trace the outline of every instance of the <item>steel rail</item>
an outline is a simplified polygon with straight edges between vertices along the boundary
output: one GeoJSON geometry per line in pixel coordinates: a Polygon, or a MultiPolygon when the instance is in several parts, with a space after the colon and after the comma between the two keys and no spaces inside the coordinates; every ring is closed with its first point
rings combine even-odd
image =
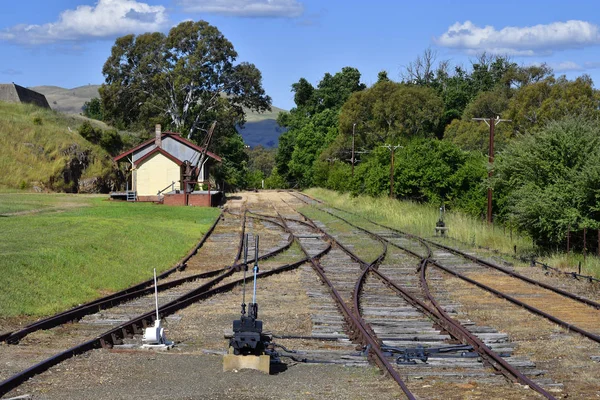
{"type": "MultiPolygon", "coordinates": [[[[7,332],[0,334],[0,342],[11,340],[11,343],[15,343],[20,339],[31,333],[41,329],[48,329],[74,319],[80,318],[88,314],[78,311],[93,307],[92,306],[105,303],[111,300],[122,299],[128,299],[127,294],[136,293],[143,289],[153,285],[153,279],[149,279],[125,289],[78,306],[37,321],[17,331],[7,332]],[[55,320],[60,322],[55,324],[55,320]]],[[[157,276],[158,281],[167,277],[176,271],[185,269],[190,258],[195,255],[204,244],[222,218],[223,213],[222,211],[215,221],[195,246],[173,267],[162,273],[157,276]]]]}
{"type": "MultiPolygon", "coordinates": [[[[155,320],[156,314],[154,310],[137,317],[77,346],[73,347],[43,361],[11,377],[0,383],[0,396],[4,395],[28,379],[75,355],[81,354],[93,349],[104,347],[110,348],[117,341],[130,333],[138,333],[141,325],[147,325],[155,320]]],[[[230,290],[243,283],[243,279],[237,280],[208,290],[211,283],[203,285],[204,291],[197,289],[193,295],[187,294],[169,303],[159,307],[159,314],[163,317],[170,315],[196,302],[230,290]]],[[[257,274],[258,279],[292,270],[309,261],[305,258],[291,264],[287,264],[277,268],[257,274]]],[[[330,250],[332,246],[328,247],[313,257],[320,257],[330,250]]],[[[230,269],[227,273],[232,274],[234,270],[230,269]]]]}
{"type": "MultiPolygon", "coordinates": [[[[79,308],[67,311],[45,319],[18,331],[13,332],[5,338],[5,342],[9,344],[16,344],[24,337],[38,330],[47,330],[71,321],[79,320],[85,316],[113,307],[136,298],[154,293],[154,287],[148,287],[134,292],[130,292],[118,297],[112,297],[104,301],[83,306],[79,308]]],[[[160,292],[180,285],[187,282],[191,282],[200,279],[206,279],[227,271],[227,268],[201,273],[157,285],[157,290],[160,292]]]]}
{"type": "Polygon", "coordinates": [[[435,308],[440,316],[445,320],[451,321],[456,329],[463,332],[466,341],[481,355],[485,358],[488,363],[508,377],[507,373],[513,377],[521,384],[528,386],[548,399],[554,399],[556,398],[532,380],[527,377],[510,364],[486,345],[477,337],[471,333],[464,327],[460,324],[452,319],[445,311],[430,292],[426,276],[426,267],[433,262],[429,259],[423,259],[420,268],[420,277],[421,285],[428,299],[435,308]]]}
{"type": "MultiPolygon", "coordinates": [[[[323,211],[368,234],[376,238],[380,241],[389,243],[420,259],[421,280],[421,285],[428,300],[434,305],[433,309],[397,285],[385,275],[370,265],[368,269],[381,279],[386,285],[394,290],[408,302],[416,308],[421,310],[455,338],[459,340],[464,344],[469,344],[475,349],[490,366],[499,371],[506,377],[511,380],[515,380],[522,384],[527,385],[548,399],[555,399],[553,396],[530,379],[513,367],[461,324],[450,317],[437,302],[430,292],[424,272],[428,263],[430,263],[431,250],[426,242],[420,242],[427,250],[427,255],[424,257],[414,252],[400,246],[375,233],[353,224],[345,219],[323,209],[323,211]]],[[[327,236],[337,244],[338,240],[329,235],[327,236]]],[[[342,247],[347,252],[346,248],[342,247]]]]}
{"type": "MultiPolygon", "coordinates": [[[[515,298],[477,281],[443,265],[435,260],[429,259],[428,263],[467,282],[483,289],[514,304],[524,308],[533,313],[549,320],[568,330],[576,332],[596,342],[600,343],[600,335],[587,331],[575,325],[571,324],[541,310],[515,298]]],[[[421,257],[417,253],[413,252],[382,237],[382,239],[387,241],[394,246],[408,252],[413,255],[421,257]]],[[[339,218],[355,228],[368,232],[366,229],[351,223],[343,218],[338,216],[339,218]]],[[[417,240],[426,245],[430,241],[411,235],[413,239],[417,240]]],[[[336,215],[326,210],[322,210],[334,216],[336,215]]],[[[433,245],[437,245],[434,241],[433,245]]],[[[428,258],[431,257],[431,252],[428,258]]]]}
{"type": "MultiPolygon", "coordinates": [[[[111,347],[125,337],[133,334],[142,332],[142,327],[145,328],[156,320],[158,314],[153,310],[132,320],[106,332],[102,335],[93,339],[71,348],[47,359],[27,369],[0,383],[0,396],[16,387],[25,380],[48,369],[52,366],[57,364],[71,357],[98,347],[111,347]]],[[[234,269],[228,269],[226,272],[197,288],[170,302],[163,306],[159,307],[159,311],[173,305],[177,304],[178,300],[193,297],[198,294],[206,291],[219,282],[234,273],[234,269]]],[[[242,230],[234,264],[238,262],[241,255],[246,221],[244,212],[242,222],[242,230]]]]}
{"type": "MultiPolygon", "coordinates": [[[[154,293],[154,287],[148,287],[133,292],[129,292],[119,296],[110,295],[107,299],[102,301],[96,300],[95,301],[61,313],[37,322],[19,331],[13,332],[3,339],[9,344],[16,344],[21,339],[31,333],[38,330],[50,329],[64,323],[80,319],[87,315],[116,306],[132,299],[154,293]]],[[[231,267],[237,271],[245,264],[236,262],[233,266],[181,278],[157,285],[158,292],[176,287],[182,284],[200,279],[204,279],[212,277],[224,272],[231,267]]],[[[258,257],[260,261],[274,256],[288,249],[293,244],[293,237],[291,234],[286,244],[273,251],[258,257]]],[[[254,257],[247,262],[249,263],[254,262],[254,257]]],[[[190,253],[198,251],[198,247],[190,253]]],[[[279,224],[275,223],[283,229],[284,227],[279,224]]]]}
{"type": "Polygon", "coordinates": [[[445,266],[434,260],[430,260],[430,264],[440,269],[465,281],[489,292],[514,304],[524,308],[533,313],[543,317],[555,323],[564,328],[578,333],[596,342],[600,343],[600,335],[594,334],[560,319],[539,309],[517,299],[511,296],[501,292],[489,286],[479,282],[464,275],[445,266]]]}
{"type": "MultiPolygon", "coordinates": [[[[94,338],[55,355],[32,366],[0,383],[0,397],[7,393],[28,379],[73,356],[84,353],[90,350],[103,347],[109,348],[118,343],[124,337],[139,333],[156,319],[156,311],[152,310],[112,329],[94,338]]],[[[246,210],[243,214],[242,227],[238,249],[233,266],[224,270],[223,274],[172,301],[159,307],[159,315],[163,317],[170,315],[196,302],[207,298],[216,294],[228,291],[241,284],[244,279],[239,279],[212,289],[211,288],[222,280],[232,275],[235,271],[233,267],[239,264],[243,247],[243,241],[246,224],[246,210]]],[[[262,278],[296,268],[310,260],[306,258],[291,264],[287,264],[277,268],[259,273],[256,278],[262,278]]],[[[281,248],[264,255],[258,259],[264,259],[281,252],[281,248]]],[[[314,257],[320,257],[325,254],[331,249],[330,245],[314,257]]]]}
{"type": "Polygon", "coordinates": [[[515,272],[488,261],[469,254],[460,250],[408,233],[373,221],[354,213],[334,207],[330,206],[329,207],[339,211],[358,216],[372,224],[411,238],[420,241],[433,245],[468,259],[476,263],[499,271],[515,278],[546,289],[563,296],[582,303],[597,309],[600,309],[600,303],[594,301],[566,291],[548,284],[540,282],[515,272]]]}
{"type": "Polygon", "coordinates": [[[497,270],[515,278],[519,279],[551,291],[563,296],[582,303],[597,309],[600,309],[600,303],[594,301],[577,295],[566,291],[548,284],[543,283],[504,268],[498,265],[471,255],[459,250],[425,239],[423,240],[446,250],[462,256],[477,263],[497,270]]]}
{"type": "MultiPolygon", "coordinates": [[[[388,373],[398,384],[408,399],[413,400],[415,398],[400,376],[387,359],[383,353],[378,342],[374,339],[363,321],[351,311],[333,284],[326,275],[318,259],[310,259],[310,263],[322,282],[326,284],[344,317],[349,327],[353,329],[350,333],[351,337],[369,345],[369,354],[373,353],[377,364],[388,373]]],[[[299,240],[297,242],[304,254],[309,257],[308,252],[299,240]]],[[[279,217],[286,226],[285,220],[278,211],[279,217]]],[[[313,224],[313,228],[319,229],[313,224]]]]}

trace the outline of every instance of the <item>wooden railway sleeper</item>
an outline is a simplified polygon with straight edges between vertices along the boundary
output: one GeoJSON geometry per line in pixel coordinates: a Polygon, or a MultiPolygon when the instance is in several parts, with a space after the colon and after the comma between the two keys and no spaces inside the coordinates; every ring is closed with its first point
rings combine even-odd
{"type": "MultiPolygon", "coordinates": [[[[548,399],[555,399],[552,395],[521,373],[511,366],[465,328],[446,314],[431,295],[428,290],[425,278],[425,270],[428,263],[431,262],[430,258],[432,253],[428,245],[420,238],[415,237],[411,235],[406,235],[412,237],[424,244],[428,251],[428,255],[423,257],[411,251],[407,251],[422,260],[421,261],[418,269],[421,275],[421,283],[427,297],[434,306],[434,310],[400,288],[378,271],[368,268],[384,281],[389,281],[400,295],[412,304],[431,315],[455,337],[465,344],[470,344],[482,357],[486,361],[494,368],[503,372],[506,377],[518,380],[522,383],[527,385],[548,399]]],[[[361,228],[338,216],[332,213],[324,211],[353,226],[371,234],[372,233],[363,228],[361,228]]],[[[379,242],[388,242],[385,238],[378,237],[379,242]]],[[[352,256],[351,252],[342,246],[341,248],[352,256]]],[[[396,247],[405,249],[395,244],[396,247]]]]}

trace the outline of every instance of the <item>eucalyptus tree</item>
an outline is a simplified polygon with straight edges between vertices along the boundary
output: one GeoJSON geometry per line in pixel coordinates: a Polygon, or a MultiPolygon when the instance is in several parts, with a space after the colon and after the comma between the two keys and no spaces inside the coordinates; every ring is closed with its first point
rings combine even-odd
{"type": "Polygon", "coordinates": [[[230,41],[215,27],[204,21],[185,21],[172,28],[167,35],[159,32],[123,36],[117,39],[103,68],[105,81],[100,90],[106,120],[125,127],[135,126],[147,127],[156,122],[161,122],[193,139],[199,140],[199,133],[207,129],[213,120],[219,119],[219,131],[223,134],[225,130],[231,133],[235,126],[244,124],[244,108],[262,112],[270,109],[271,100],[262,87],[262,77],[260,71],[252,64],[245,62],[234,64],[238,55],[230,41]]]}

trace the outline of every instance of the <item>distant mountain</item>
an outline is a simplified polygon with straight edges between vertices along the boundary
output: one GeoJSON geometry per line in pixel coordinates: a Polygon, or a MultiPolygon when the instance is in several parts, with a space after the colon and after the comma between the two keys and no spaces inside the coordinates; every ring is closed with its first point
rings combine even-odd
{"type": "MultiPolygon", "coordinates": [[[[246,117],[247,121],[243,129],[238,129],[246,144],[252,147],[259,145],[266,147],[276,147],[278,143],[278,138],[286,129],[277,125],[276,120],[279,113],[285,110],[273,106],[271,112],[261,113],[257,113],[246,109],[246,117]]],[[[99,97],[98,89],[101,85],[88,85],[70,89],[54,86],[38,86],[29,88],[45,95],[52,109],[58,111],[69,114],[78,114],[82,112],[82,108],[85,102],[95,97],[99,97]]]]}
{"type": "Polygon", "coordinates": [[[243,128],[237,128],[238,132],[242,135],[245,143],[251,147],[261,145],[266,148],[274,147],[278,147],[278,139],[280,135],[286,131],[286,129],[279,126],[275,119],[265,119],[263,120],[255,121],[246,123],[243,128]]]}
{"type": "Polygon", "coordinates": [[[84,103],[94,97],[99,97],[98,88],[99,90],[100,85],[88,85],[70,89],[54,86],[39,86],[31,87],[29,88],[40,93],[44,94],[50,105],[53,110],[59,111],[64,113],[77,114],[81,113],[84,103]]]}

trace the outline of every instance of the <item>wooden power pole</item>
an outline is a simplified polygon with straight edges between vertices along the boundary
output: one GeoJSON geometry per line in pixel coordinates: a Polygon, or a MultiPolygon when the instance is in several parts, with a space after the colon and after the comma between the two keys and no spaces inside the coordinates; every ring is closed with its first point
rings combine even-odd
{"type": "Polygon", "coordinates": [[[390,198],[393,198],[393,191],[394,177],[393,179],[394,171],[394,158],[395,150],[400,147],[404,147],[399,145],[393,146],[388,144],[381,146],[386,148],[391,151],[391,155],[390,176],[390,198]]]}
{"type": "Polygon", "coordinates": [[[354,173],[355,157],[355,129],[356,123],[353,124],[352,135],[352,153],[351,157],[352,169],[352,177],[354,177],[354,173]]]}
{"type": "Polygon", "coordinates": [[[492,168],[494,160],[494,142],[495,126],[501,122],[510,122],[513,120],[501,119],[497,116],[496,119],[492,118],[472,118],[472,120],[479,121],[484,121],[488,125],[490,129],[489,138],[489,166],[488,177],[491,182],[488,182],[487,201],[487,221],[490,225],[492,222],[492,199],[491,178],[493,174],[493,170],[492,168]]]}

